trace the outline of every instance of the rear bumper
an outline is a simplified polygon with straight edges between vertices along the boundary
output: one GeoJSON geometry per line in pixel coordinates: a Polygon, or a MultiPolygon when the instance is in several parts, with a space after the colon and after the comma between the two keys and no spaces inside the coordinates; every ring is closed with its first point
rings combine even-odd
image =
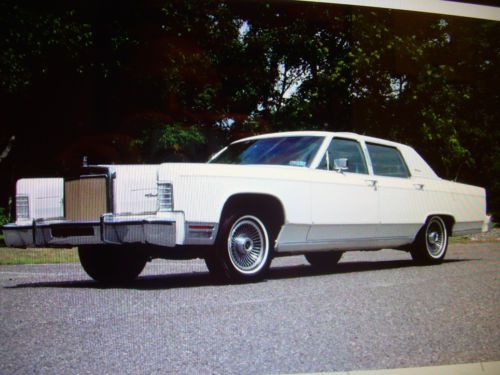
{"type": "Polygon", "coordinates": [[[100,244],[112,244],[139,243],[170,247],[176,246],[177,221],[173,220],[162,219],[157,217],[135,218],[120,217],[108,214],[101,216],[100,221],[84,221],[80,222],[60,220],[48,221],[34,221],[29,225],[8,224],[2,227],[6,245],[12,247],[55,247],[100,244]]]}

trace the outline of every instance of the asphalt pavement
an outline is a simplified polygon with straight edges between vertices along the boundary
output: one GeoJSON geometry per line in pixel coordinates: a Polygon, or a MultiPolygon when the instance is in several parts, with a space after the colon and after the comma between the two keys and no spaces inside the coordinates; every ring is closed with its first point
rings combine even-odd
{"type": "Polygon", "coordinates": [[[500,361],[500,242],[484,243],[451,244],[445,263],[440,265],[420,267],[413,264],[408,254],[391,250],[345,254],[338,266],[327,272],[315,272],[301,256],[275,259],[267,281],[242,285],[218,285],[211,280],[202,261],[171,261],[157,260],[149,264],[139,279],[128,286],[104,288],[90,280],[78,264],[48,265],[0,266],[0,374],[231,374],[297,373],[402,368],[500,361]]]}

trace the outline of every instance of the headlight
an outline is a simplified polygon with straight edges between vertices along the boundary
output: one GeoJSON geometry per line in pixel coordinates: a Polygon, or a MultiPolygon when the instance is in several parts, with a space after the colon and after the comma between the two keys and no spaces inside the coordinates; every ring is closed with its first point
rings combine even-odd
{"type": "Polygon", "coordinates": [[[16,214],[17,220],[26,220],[30,218],[29,211],[29,197],[26,195],[17,195],[16,198],[16,214]]]}
{"type": "Polygon", "coordinates": [[[158,184],[158,207],[159,211],[172,211],[173,209],[173,188],[171,183],[165,183],[161,182],[159,183],[158,184]]]}

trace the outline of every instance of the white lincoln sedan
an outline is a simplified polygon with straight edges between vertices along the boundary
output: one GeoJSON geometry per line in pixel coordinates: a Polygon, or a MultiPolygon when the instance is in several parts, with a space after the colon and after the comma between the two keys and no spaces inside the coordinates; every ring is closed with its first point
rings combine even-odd
{"type": "Polygon", "coordinates": [[[337,263],[345,251],[390,248],[408,251],[415,261],[424,264],[441,262],[446,254],[449,236],[476,233],[486,228],[486,202],[485,189],[441,179],[412,147],[394,142],[355,134],[306,131],[269,134],[242,139],[231,144],[213,156],[208,163],[167,163],[156,165],[104,165],[88,166],[65,178],[36,178],[18,180],[16,188],[16,221],[3,227],[6,244],[13,247],[57,247],[78,246],[82,266],[91,277],[100,282],[128,281],[138,276],[148,260],[155,258],[175,259],[204,258],[211,273],[229,280],[249,280],[263,278],[273,257],[303,254],[313,267],[329,267],[337,263]]]}

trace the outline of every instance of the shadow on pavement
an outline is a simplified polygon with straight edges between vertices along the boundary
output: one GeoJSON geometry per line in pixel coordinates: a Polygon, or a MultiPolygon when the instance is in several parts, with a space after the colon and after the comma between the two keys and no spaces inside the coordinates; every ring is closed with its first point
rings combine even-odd
{"type": "MultiPolygon", "coordinates": [[[[220,282],[214,278],[207,272],[193,272],[189,273],[178,273],[163,275],[151,275],[141,276],[132,282],[116,284],[104,284],[98,283],[92,280],[59,281],[24,283],[12,286],[6,286],[5,289],[28,288],[73,288],[96,289],[121,289],[154,290],[196,287],[229,285],[228,283],[220,282]]],[[[266,280],[275,280],[296,278],[313,277],[328,275],[345,274],[355,272],[375,271],[402,268],[417,267],[412,260],[387,260],[381,261],[342,262],[326,270],[322,269],[321,270],[305,264],[288,266],[279,266],[271,267],[266,280]]],[[[448,260],[444,260],[444,264],[449,263],[473,261],[477,259],[452,259],[448,260]]]]}

